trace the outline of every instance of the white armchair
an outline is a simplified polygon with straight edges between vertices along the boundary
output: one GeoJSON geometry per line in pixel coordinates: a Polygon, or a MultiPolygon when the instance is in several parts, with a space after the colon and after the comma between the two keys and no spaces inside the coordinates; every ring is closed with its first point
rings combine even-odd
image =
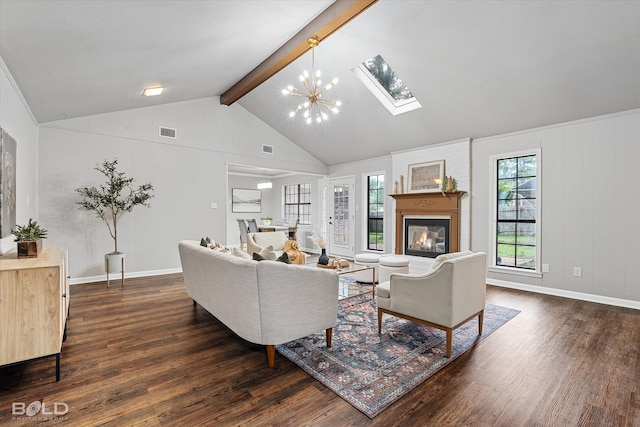
{"type": "Polygon", "coordinates": [[[479,325],[479,336],[482,331],[486,292],[486,254],[481,252],[473,253],[468,251],[442,255],[437,258],[433,268],[429,273],[418,275],[392,273],[389,281],[376,286],[376,299],[378,310],[378,332],[382,331],[382,317],[384,313],[390,314],[446,331],[446,356],[451,356],[453,330],[477,316],[479,325]]]}

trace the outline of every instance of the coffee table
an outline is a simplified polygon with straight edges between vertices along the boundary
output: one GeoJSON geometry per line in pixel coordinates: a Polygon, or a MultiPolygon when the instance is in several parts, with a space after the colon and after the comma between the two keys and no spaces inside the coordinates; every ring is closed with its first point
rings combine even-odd
{"type": "Polygon", "coordinates": [[[375,270],[373,266],[355,264],[350,261],[348,267],[336,268],[334,269],[338,275],[345,275],[352,274],[358,271],[372,270],[372,280],[371,285],[361,285],[355,281],[351,282],[339,281],[339,292],[338,299],[341,300],[371,293],[373,299],[375,296],[375,270]]]}

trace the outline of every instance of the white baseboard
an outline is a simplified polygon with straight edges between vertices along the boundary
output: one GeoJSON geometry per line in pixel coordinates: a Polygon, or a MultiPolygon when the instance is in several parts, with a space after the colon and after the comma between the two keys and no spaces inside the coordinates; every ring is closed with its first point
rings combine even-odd
{"type": "Polygon", "coordinates": [[[507,281],[487,278],[487,284],[526,291],[568,298],[593,302],[610,305],[640,310],[640,301],[636,301],[610,297],[571,291],[538,286],[530,285],[507,281]]]}
{"type": "MultiPolygon", "coordinates": [[[[181,268],[175,268],[173,269],[155,270],[151,271],[131,272],[125,272],[125,279],[130,278],[145,277],[179,273],[183,272],[181,268]]],[[[69,282],[71,285],[106,281],[107,279],[106,273],[103,275],[86,277],[78,278],[71,278],[69,282]]],[[[120,272],[115,274],[110,274],[109,280],[115,282],[120,281],[121,277],[120,272]]]]}

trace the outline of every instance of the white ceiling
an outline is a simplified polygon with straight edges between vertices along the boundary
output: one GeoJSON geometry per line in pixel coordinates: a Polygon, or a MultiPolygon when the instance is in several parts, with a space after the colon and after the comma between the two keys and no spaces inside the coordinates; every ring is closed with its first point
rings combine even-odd
{"type": "MultiPolygon", "coordinates": [[[[340,114],[320,125],[308,125],[287,116],[295,101],[282,96],[280,90],[295,81],[302,70],[310,68],[311,56],[306,54],[243,98],[238,103],[329,166],[384,155],[391,152],[468,137],[477,138],[640,107],[640,1],[437,1],[381,0],[320,44],[316,51],[316,64],[327,78],[339,77],[340,83],[328,93],[343,102],[340,114]],[[393,118],[369,93],[350,70],[359,63],[379,53],[386,59],[422,104],[423,108],[393,118]]],[[[332,1],[220,0],[188,0],[168,1],[0,0],[0,53],[39,122],[43,122],[178,101],[221,95],[327,7],[332,1]],[[141,97],[143,87],[159,83],[168,89],[160,98],[141,97]]]]}

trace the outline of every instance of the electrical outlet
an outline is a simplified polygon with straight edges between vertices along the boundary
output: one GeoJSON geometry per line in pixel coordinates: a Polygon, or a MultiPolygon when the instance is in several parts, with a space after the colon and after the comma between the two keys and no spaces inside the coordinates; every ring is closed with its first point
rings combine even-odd
{"type": "Polygon", "coordinates": [[[582,271],[580,267],[574,267],[573,270],[573,276],[576,277],[581,277],[582,275],[582,271]]]}

